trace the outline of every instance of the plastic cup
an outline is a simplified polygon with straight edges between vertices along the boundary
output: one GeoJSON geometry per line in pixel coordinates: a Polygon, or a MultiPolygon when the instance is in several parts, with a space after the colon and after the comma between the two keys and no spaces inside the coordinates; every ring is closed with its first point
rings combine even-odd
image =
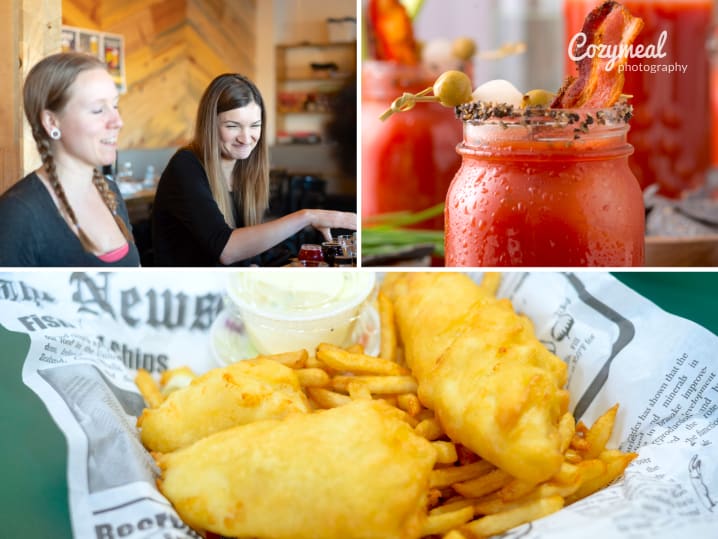
{"type": "Polygon", "coordinates": [[[284,269],[280,271],[244,272],[232,275],[228,285],[228,294],[232,308],[236,310],[245,326],[249,337],[256,349],[263,355],[305,349],[311,354],[322,341],[344,347],[348,344],[359,316],[374,288],[375,278],[374,273],[349,271],[301,271],[284,269]]]}

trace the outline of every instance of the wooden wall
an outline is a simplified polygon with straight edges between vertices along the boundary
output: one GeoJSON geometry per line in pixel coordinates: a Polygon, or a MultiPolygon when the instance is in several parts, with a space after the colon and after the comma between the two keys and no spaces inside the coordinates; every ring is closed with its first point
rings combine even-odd
{"type": "Polygon", "coordinates": [[[255,76],[256,11],[259,0],[62,0],[62,24],[122,34],[125,40],[127,91],[120,99],[120,109],[124,123],[120,139],[120,149],[178,146],[188,141],[193,131],[196,107],[205,88],[216,75],[226,72],[240,72],[251,78],[255,76]]]}
{"type": "Polygon", "coordinates": [[[2,2],[0,6],[0,28],[0,50],[5,50],[6,60],[0,63],[0,94],[3,98],[0,102],[0,125],[5,126],[0,131],[0,171],[1,177],[0,194],[20,178],[21,145],[22,129],[21,97],[20,82],[22,72],[19,46],[20,6],[15,2],[2,2]]]}
{"type": "Polygon", "coordinates": [[[5,191],[25,174],[39,165],[40,161],[29,127],[25,121],[22,105],[22,81],[31,67],[44,56],[60,50],[61,5],[60,0],[1,0],[0,5],[0,93],[0,126],[0,194],[5,191]]]}

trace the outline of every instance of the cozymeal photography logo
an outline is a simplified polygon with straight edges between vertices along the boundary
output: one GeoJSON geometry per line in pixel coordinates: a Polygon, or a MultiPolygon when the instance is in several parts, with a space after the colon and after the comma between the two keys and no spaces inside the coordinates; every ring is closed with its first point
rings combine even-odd
{"type": "Polygon", "coordinates": [[[577,62],[587,58],[598,58],[606,61],[604,68],[608,72],[618,67],[619,72],[649,72],[653,74],[660,72],[671,73],[686,73],[688,65],[676,62],[670,63],[638,62],[630,63],[620,61],[627,58],[640,59],[651,59],[655,60],[664,59],[667,55],[664,49],[668,38],[668,33],[665,29],[660,34],[656,43],[644,44],[624,44],[602,44],[588,43],[588,38],[585,32],[576,33],[569,42],[567,51],[570,59],[577,62]]]}

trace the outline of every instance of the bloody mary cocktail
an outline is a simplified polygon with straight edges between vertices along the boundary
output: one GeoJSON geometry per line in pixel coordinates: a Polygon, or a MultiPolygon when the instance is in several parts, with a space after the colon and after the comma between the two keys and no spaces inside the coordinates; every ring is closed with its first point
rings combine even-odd
{"type": "Polygon", "coordinates": [[[644,209],[641,190],[628,164],[631,147],[626,140],[630,107],[621,103],[609,109],[588,112],[562,109],[548,109],[503,115],[499,109],[480,110],[481,104],[471,103],[459,107],[463,119],[464,133],[463,142],[458,148],[462,164],[448,192],[445,209],[445,253],[447,266],[641,266],[644,261],[644,209]]]}
{"type": "MultiPolygon", "coordinates": [[[[385,121],[379,119],[395,98],[405,92],[417,93],[433,84],[436,74],[419,65],[413,66],[381,61],[367,61],[363,63],[362,84],[362,216],[367,217],[379,214],[401,211],[421,211],[444,201],[447,189],[461,161],[454,148],[461,139],[461,123],[456,121],[451,110],[437,103],[426,103],[407,114],[394,114],[385,121]]],[[[421,224],[422,228],[442,229],[444,220],[440,217],[421,224]]]]}
{"type": "MultiPolygon", "coordinates": [[[[662,58],[629,58],[625,71],[624,93],[631,95],[634,114],[628,139],[635,150],[629,162],[642,188],[658,182],[661,194],[674,198],[703,185],[710,160],[709,57],[706,44],[712,22],[713,0],[622,0],[622,4],[635,16],[644,20],[644,26],[634,45],[653,46],[666,55],[662,58]]],[[[602,0],[564,0],[566,48],[574,35],[580,31],[585,17],[602,0]]],[[[574,67],[566,49],[567,71],[572,74],[574,67]]]]}

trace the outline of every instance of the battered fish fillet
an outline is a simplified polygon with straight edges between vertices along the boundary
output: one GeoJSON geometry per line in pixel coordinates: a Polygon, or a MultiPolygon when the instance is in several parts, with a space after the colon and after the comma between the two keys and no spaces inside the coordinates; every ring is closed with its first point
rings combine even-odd
{"type": "Polygon", "coordinates": [[[382,283],[382,292],[393,302],[397,313],[396,320],[400,336],[404,346],[405,361],[417,379],[425,378],[434,367],[438,359],[452,341],[465,329],[463,319],[469,309],[479,300],[492,297],[492,289],[478,285],[469,277],[464,274],[437,272],[435,273],[387,273],[382,283]],[[424,324],[428,324],[425,331],[420,327],[424,324]]]}
{"type": "Polygon", "coordinates": [[[138,419],[137,425],[141,428],[140,436],[143,444],[152,451],[169,452],[188,445],[206,436],[231,427],[264,419],[279,419],[291,413],[305,413],[309,411],[309,405],[294,370],[275,361],[259,358],[235,363],[226,367],[214,369],[195,379],[187,387],[174,391],[156,408],[146,408],[138,419]]]}
{"type": "Polygon", "coordinates": [[[569,394],[564,388],[567,375],[567,365],[546,349],[535,336],[532,325],[527,318],[516,314],[509,300],[495,298],[460,274],[450,273],[424,275],[413,273],[405,276],[395,276],[387,283],[395,300],[397,324],[407,351],[407,362],[418,380],[420,401],[433,410],[448,436],[515,477],[527,482],[536,483],[549,479],[558,471],[562,462],[558,424],[568,408],[569,394]]]}
{"type": "Polygon", "coordinates": [[[207,530],[229,537],[287,539],[414,539],[420,537],[426,513],[430,474],[436,459],[435,448],[397,416],[397,412],[384,402],[367,400],[309,414],[296,414],[281,420],[268,420],[237,427],[212,435],[173,453],[155,456],[162,473],[157,485],[184,521],[197,530],[207,530]]]}

